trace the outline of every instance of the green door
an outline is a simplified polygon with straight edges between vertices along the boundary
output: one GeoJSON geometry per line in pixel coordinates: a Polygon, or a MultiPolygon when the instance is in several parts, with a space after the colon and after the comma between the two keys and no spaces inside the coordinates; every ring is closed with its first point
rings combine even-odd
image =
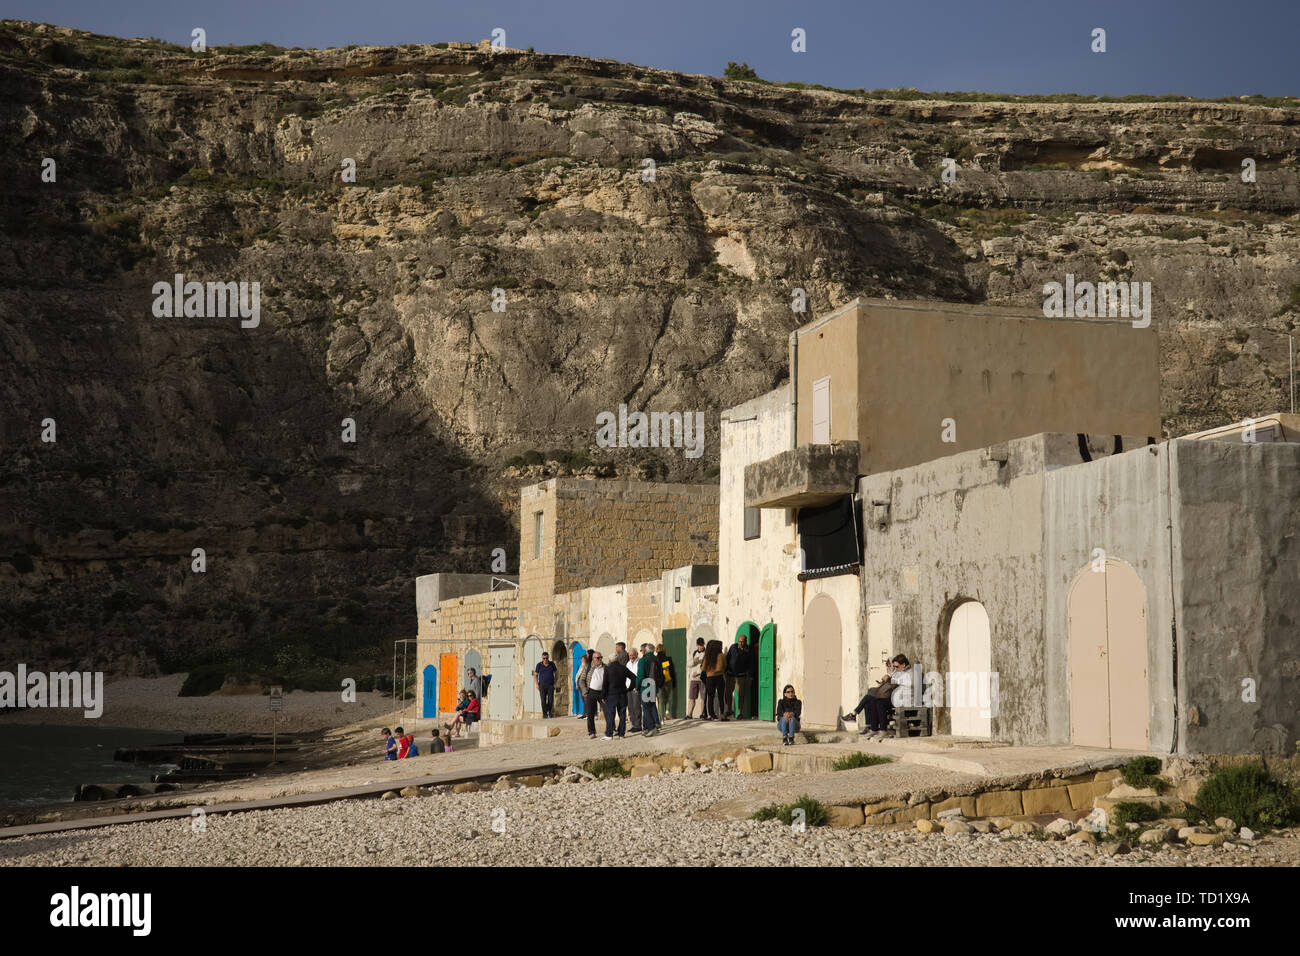
{"type": "Polygon", "coordinates": [[[666,651],[673,663],[677,680],[674,684],[671,697],[672,711],[674,718],[680,718],[685,714],[684,705],[686,689],[683,685],[685,681],[689,662],[687,655],[687,629],[669,629],[662,631],[662,640],[666,651]]]}
{"type": "Polygon", "coordinates": [[[776,627],[774,623],[769,623],[761,630],[757,658],[758,718],[765,721],[773,721],[776,691],[775,658],[775,641],[776,627]]]}

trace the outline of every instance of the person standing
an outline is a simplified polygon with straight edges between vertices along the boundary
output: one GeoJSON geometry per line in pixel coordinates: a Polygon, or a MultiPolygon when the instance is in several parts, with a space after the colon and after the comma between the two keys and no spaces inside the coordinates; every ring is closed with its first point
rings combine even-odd
{"type": "Polygon", "coordinates": [[[707,714],[707,701],[704,697],[703,692],[704,681],[702,671],[702,667],[705,655],[705,639],[697,637],[695,647],[691,654],[688,665],[688,712],[685,719],[693,719],[697,699],[701,700],[701,718],[707,714]]]}
{"type": "Polygon", "coordinates": [[[383,728],[381,732],[385,739],[384,760],[396,760],[398,753],[398,746],[390,728],[383,728]]]}
{"type": "Polygon", "coordinates": [[[581,705],[583,713],[574,715],[581,719],[586,715],[587,709],[586,704],[589,687],[589,680],[594,651],[588,650],[584,656],[575,679],[575,683],[578,696],[578,701],[581,705]]]}
{"type": "Polygon", "coordinates": [[[604,697],[606,673],[606,668],[601,654],[593,651],[588,653],[592,658],[592,662],[587,678],[587,690],[585,700],[585,705],[588,735],[592,739],[596,738],[595,718],[604,697]]]}
{"type": "Polygon", "coordinates": [[[629,728],[632,732],[640,732],[642,728],[642,712],[640,695],[636,690],[639,686],[639,659],[637,650],[633,648],[628,651],[628,660],[624,663],[634,683],[633,690],[627,700],[629,728]]]}
{"type": "Polygon", "coordinates": [[[603,739],[609,740],[616,736],[622,739],[626,734],[628,690],[633,687],[634,679],[627,667],[616,660],[604,668],[604,697],[603,701],[606,721],[606,732],[603,739]],[[615,732],[615,718],[616,714],[618,719],[617,732],[615,732]]]}
{"type": "Polygon", "coordinates": [[[465,690],[473,691],[476,696],[481,700],[483,695],[483,683],[482,678],[478,676],[474,668],[469,668],[467,672],[465,690]]]}
{"type": "Polygon", "coordinates": [[[749,704],[750,678],[752,664],[746,636],[742,634],[728,651],[726,666],[726,704],[730,713],[734,713],[737,719],[744,719],[749,704]],[[733,686],[736,692],[734,707],[732,694],[733,686]]]}
{"type": "Polygon", "coordinates": [[[655,650],[655,656],[658,661],[664,678],[657,703],[660,715],[660,722],[671,719],[674,701],[674,692],[677,681],[673,659],[668,655],[665,644],[658,644],[655,650]]]}
{"type": "Polygon", "coordinates": [[[725,670],[726,663],[721,641],[717,639],[707,642],[702,670],[705,676],[705,719],[726,721],[724,700],[725,670]]]}
{"type": "Polygon", "coordinates": [[[648,737],[657,734],[659,726],[657,704],[659,684],[662,678],[662,670],[649,645],[643,645],[640,663],[638,686],[642,704],[644,736],[648,737]]]}
{"type": "Polygon", "coordinates": [[[539,692],[543,719],[552,718],[557,669],[554,663],[550,661],[548,653],[542,652],[540,663],[535,668],[534,679],[539,692]]]}

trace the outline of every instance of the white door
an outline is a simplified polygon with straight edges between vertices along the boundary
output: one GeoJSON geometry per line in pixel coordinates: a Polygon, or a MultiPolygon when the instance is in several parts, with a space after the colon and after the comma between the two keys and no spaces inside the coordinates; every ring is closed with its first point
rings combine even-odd
{"type": "Polygon", "coordinates": [[[825,377],[813,382],[813,405],[812,444],[829,444],[831,440],[831,406],[830,377],[825,377]]]}
{"type": "Polygon", "coordinates": [[[542,711],[539,692],[535,679],[535,668],[540,662],[543,649],[541,641],[536,638],[530,638],[524,643],[523,664],[523,687],[524,717],[535,716],[540,716],[542,711]]]}
{"type": "Polygon", "coordinates": [[[834,601],[829,595],[819,594],[810,602],[804,616],[804,654],[805,660],[804,691],[800,696],[804,700],[803,717],[805,722],[812,725],[835,726],[837,715],[841,712],[842,668],[841,619],[834,601]]]}
{"type": "Polygon", "coordinates": [[[987,738],[991,735],[991,708],[990,693],[991,647],[989,618],[980,602],[970,601],[959,606],[950,619],[948,634],[949,670],[947,681],[952,736],[987,738]]]}
{"type": "Polygon", "coordinates": [[[513,645],[490,647],[490,672],[492,676],[488,693],[489,705],[489,717],[494,720],[508,720],[513,718],[513,676],[515,649],[513,645]]]}
{"type": "Polygon", "coordinates": [[[875,686],[887,672],[888,661],[894,655],[893,646],[892,604],[869,605],[867,624],[868,687],[875,686]]]}

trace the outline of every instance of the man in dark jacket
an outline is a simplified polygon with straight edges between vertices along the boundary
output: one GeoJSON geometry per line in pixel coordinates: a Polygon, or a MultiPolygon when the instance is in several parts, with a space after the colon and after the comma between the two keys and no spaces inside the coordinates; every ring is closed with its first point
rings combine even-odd
{"type": "Polygon", "coordinates": [[[750,693],[750,683],[753,667],[746,636],[739,635],[735,644],[728,650],[726,664],[726,686],[725,707],[732,708],[732,689],[736,691],[735,717],[744,720],[750,693]]]}
{"type": "Polygon", "coordinates": [[[610,740],[615,736],[615,713],[618,718],[617,737],[624,738],[626,730],[628,693],[635,680],[627,667],[616,659],[606,664],[604,676],[604,688],[602,702],[606,719],[606,731],[603,739],[610,740]]]}

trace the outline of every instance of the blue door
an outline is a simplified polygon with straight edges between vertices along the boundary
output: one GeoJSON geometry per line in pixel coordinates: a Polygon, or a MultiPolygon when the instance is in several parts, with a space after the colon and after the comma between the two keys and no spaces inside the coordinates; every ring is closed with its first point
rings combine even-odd
{"type": "Polygon", "coordinates": [[[424,686],[423,693],[423,703],[422,716],[426,718],[436,718],[438,713],[437,706],[438,683],[436,666],[428,665],[424,668],[423,675],[424,686]]]}
{"type": "Polygon", "coordinates": [[[581,643],[575,641],[572,646],[572,662],[571,666],[572,684],[571,701],[572,699],[572,713],[577,716],[583,716],[585,703],[582,699],[577,682],[577,676],[586,652],[581,643]]]}

